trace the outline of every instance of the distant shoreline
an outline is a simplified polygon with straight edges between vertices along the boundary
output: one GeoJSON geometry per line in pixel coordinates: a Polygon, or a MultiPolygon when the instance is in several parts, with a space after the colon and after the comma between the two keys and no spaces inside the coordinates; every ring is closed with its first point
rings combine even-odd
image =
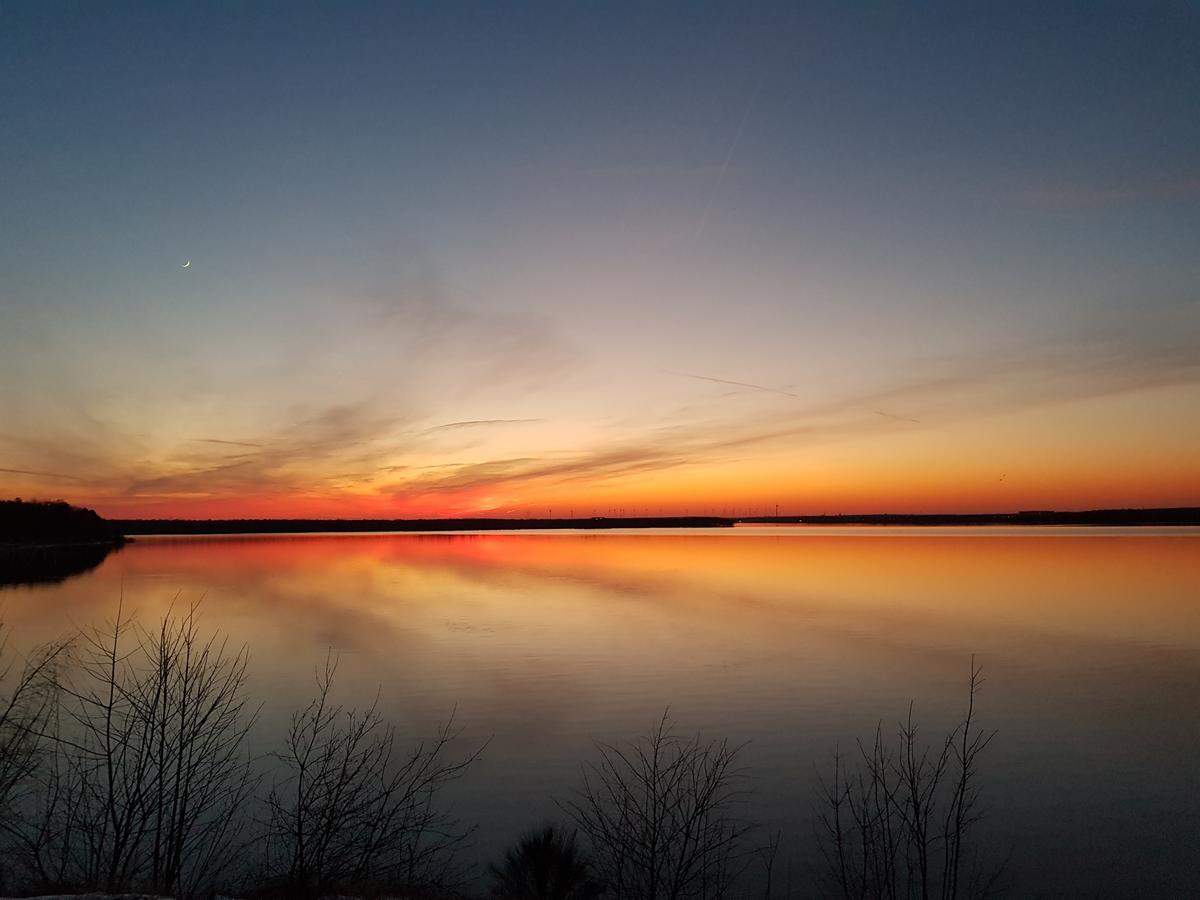
{"type": "Polygon", "coordinates": [[[287,534],[329,532],[333,533],[528,530],[592,530],[669,528],[728,528],[737,524],[927,526],[1058,526],[1200,526],[1200,507],[1144,509],[1111,509],[1070,512],[1050,511],[1025,511],[1010,513],[954,514],[892,514],[734,517],[694,516],[550,518],[354,519],[112,519],[110,524],[124,535],[287,534]]]}

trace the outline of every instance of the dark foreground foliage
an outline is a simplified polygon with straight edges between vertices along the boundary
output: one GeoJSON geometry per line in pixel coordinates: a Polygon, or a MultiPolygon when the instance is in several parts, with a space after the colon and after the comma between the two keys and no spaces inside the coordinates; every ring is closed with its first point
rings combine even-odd
{"type": "Polygon", "coordinates": [[[318,678],[316,698],[305,709],[293,715],[283,749],[274,755],[276,778],[267,799],[269,825],[266,840],[268,883],[285,885],[289,897],[317,897],[345,885],[443,885],[453,882],[453,851],[466,835],[435,805],[440,788],[462,776],[483,748],[451,760],[451,745],[459,735],[450,719],[429,742],[402,748],[394,727],[386,722],[374,704],[363,710],[348,709],[330,700],[336,662],[331,656],[318,678]]]}
{"type": "Polygon", "coordinates": [[[972,828],[980,819],[978,774],[979,758],[996,734],[978,727],[974,702],[982,685],[981,669],[972,660],[966,709],[958,725],[932,742],[923,741],[910,704],[907,717],[890,738],[879,725],[870,743],[859,741],[851,754],[835,752],[830,779],[821,783],[825,806],[819,817],[819,837],[834,895],[844,898],[941,898],[945,900],[988,897],[996,893],[1003,867],[982,859],[970,842],[972,828]]]}
{"type": "Polygon", "coordinates": [[[583,766],[581,795],[564,805],[582,832],[587,835],[598,860],[603,879],[612,896],[620,898],[714,898],[724,896],[749,864],[750,852],[745,840],[752,826],[739,814],[747,798],[741,789],[742,772],[737,763],[739,749],[724,740],[703,741],[700,737],[679,735],[666,712],[648,733],[625,745],[598,744],[599,760],[583,766]]]}
{"type": "Polygon", "coordinates": [[[209,897],[215,889],[296,898],[316,897],[347,884],[369,883],[390,891],[440,888],[449,882],[453,852],[463,833],[437,807],[438,790],[464,772],[480,750],[449,758],[457,733],[446,724],[431,742],[406,746],[372,706],[363,712],[330,703],[333,660],[321,675],[316,700],[296,715],[285,748],[266,757],[251,755],[248,737],[259,712],[246,693],[247,650],[201,630],[193,607],[147,631],[128,619],[87,630],[36,655],[12,683],[0,714],[0,890],[145,892],[182,898],[209,897]]]}
{"type": "MultiPolygon", "coordinates": [[[[373,704],[359,710],[334,701],[335,656],[317,674],[313,701],[295,712],[281,748],[254,756],[248,739],[260,711],[247,694],[247,650],[201,629],[194,606],[147,629],[121,618],[36,651],[20,666],[0,666],[0,893],[137,892],[180,898],[211,898],[218,892],[247,898],[404,897],[443,900],[465,896],[466,882],[455,856],[471,829],[458,826],[443,807],[444,787],[465,775],[484,747],[465,748],[452,718],[424,740],[404,739],[373,704]]],[[[755,845],[737,746],[678,733],[666,712],[646,733],[626,743],[596,745],[596,759],[584,765],[578,794],[561,804],[574,827],[546,825],[526,833],[490,871],[492,897],[508,900],[706,900],[741,895],[752,866],[770,899],[772,867],[781,836],[755,845]]],[[[951,732],[926,743],[911,712],[890,738],[881,727],[851,755],[836,754],[819,815],[819,839],[828,867],[825,886],[809,883],[802,894],[845,898],[981,898],[995,892],[998,872],[969,840],[979,816],[979,761],[995,733],[978,728],[975,704],[983,679],[973,662],[965,713],[951,732]]]]}
{"type": "Polygon", "coordinates": [[[506,855],[501,863],[490,867],[492,883],[491,895],[499,900],[592,900],[602,895],[602,885],[595,877],[591,860],[577,842],[575,833],[566,831],[554,825],[545,825],[526,833],[506,855]]]}

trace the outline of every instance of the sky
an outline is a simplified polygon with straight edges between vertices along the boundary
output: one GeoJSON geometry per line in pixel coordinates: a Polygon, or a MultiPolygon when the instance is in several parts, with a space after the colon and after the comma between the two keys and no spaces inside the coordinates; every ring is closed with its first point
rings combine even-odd
{"type": "Polygon", "coordinates": [[[0,496],[63,498],[117,517],[417,516],[986,511],[1200,505],[1200,8],[1192,3],[823,4],[8,2],[0,15],[0,496]]]}

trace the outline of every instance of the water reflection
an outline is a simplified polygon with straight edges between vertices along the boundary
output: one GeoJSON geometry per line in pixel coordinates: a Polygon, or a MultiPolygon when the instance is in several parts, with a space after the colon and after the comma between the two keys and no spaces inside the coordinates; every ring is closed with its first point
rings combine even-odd
{"type": "Polygon", "coordinates": [[[809,839],[815,768],[832,748],[899,716],[912,698],[931,733],[959,716],[970,653],[986,667],[980,714],[1000,732],[985,770],[990,836],[1013,853],[1012,875],[1018,894],[1134,896],[1186,894],[1200,863],[1200,760],[1193,747],[1200,716],[1200,543],[1194,533],[919,533],[739,529],[737,533],[359,535],[140,540],[86,576],[51,586],[9,592],[4,615],[19,643],[50,639],[77,624],[113,615],[123,594],[124,609],[155,617],[173,603],[202,597],[207,621],[248,644],[255,687],[269,702],[260,731],[270,733],[311,693],[313,668],[331,645],[344,652],[340,689],[351,702],[383,688],[382,706],[402,725],[424,734],[455,705],[470,738],[495,735],[484,760],[460,789],[457,813],[482,823],[475,853],[486,861],[523,828],[556,811],[552,799],[572,790],[593,738],[615,740],[640,732],[670,703],[682,727],[751,742],[747,752],[759,790],[758,817],[793,836],[786,864],[800,886],[813,859],[809,839]]]}
{"type": "Polygon", "coordinates": [[[22,547],[0,548],[0,590],[11,587],[56,584],[91,571],[100,565],[109,554],[117,551],[121,547],[109,544],[81,544],[68,546],[42,547],[22,547]]]}

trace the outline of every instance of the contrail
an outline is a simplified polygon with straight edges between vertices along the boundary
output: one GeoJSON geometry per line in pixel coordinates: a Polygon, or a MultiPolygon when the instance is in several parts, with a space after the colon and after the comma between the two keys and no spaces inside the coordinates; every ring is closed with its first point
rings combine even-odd
{"type": "Polygon", "coordinates": [[[543,421],[542,419],[532,418],[523,418],[521,419],[500,419],[470,420],[454,422],[433,426],[427,430],[430,431],[465,427],[504,424],[535,423],[543,421]]]}
{"type": "Polygon", "coordinates": [[[778,394],[796,399],[804,399],[797,395],[786,390],[760,385],[695,374],[664,369],[659,370],[665,373],[672,375],[755,390],[763,392],[778,394]]]}
{"type": "Polygon", "coordinates": [[[762,88],[763,81],[761,77],[745,108],[737,128],[730,143],[715,184],[710,192],[704,211],[697,225],[693,235],[693,242],[699,238],[706,224],[716,199],[720,191],[729,166],[743,132],[751,110],[762,88]]]}
{"type": "Polygon", "coordinates": [[[0,468],[0,473],[7,473],[61,479],[77,481],[81,481],[84,479],[77,477],[59,473],[31,470],[27,470],[11,468],[0,468]]]}
{"type": "Polygon", "coordinates": [[[260,448],[265,445],[259,443],[208,438],[192,438],[191,440],[197,442],[211,443],[231,446],[244,447],[251,447],[260,448]]]}
{"type": "Polygon", "coordinates": [[[920,424],[920,420],[919,419],[902,416],[889,413],[883,411],[875,410],[876,415],[894,420],[920,424]]]}

